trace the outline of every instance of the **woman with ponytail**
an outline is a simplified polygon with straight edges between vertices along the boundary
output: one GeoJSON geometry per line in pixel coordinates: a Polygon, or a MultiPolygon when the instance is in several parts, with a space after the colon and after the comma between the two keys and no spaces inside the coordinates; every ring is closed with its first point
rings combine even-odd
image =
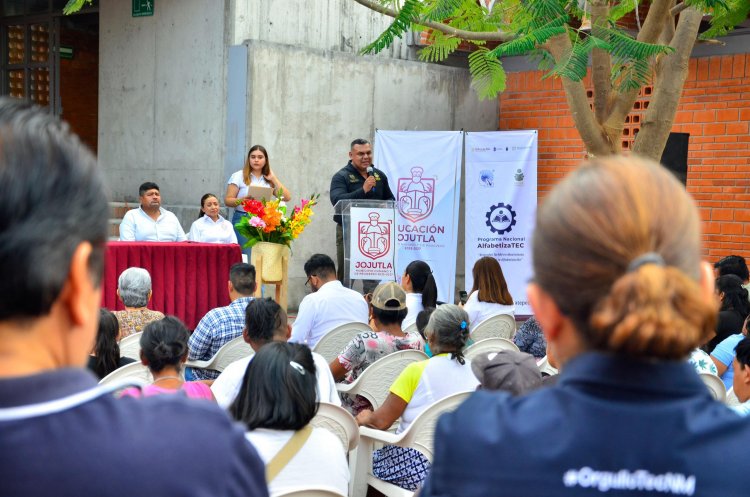
{"type": "Polygon", "coordinates": [[[731,336],[740,332],[742,328],[743,323],[750,313],[750,302],[748,302],[748,291],[743,287],[741,278],[733,274],[721,275],[716,280],[716,292],[720,301],[720,305],[715,335],[706,345],[706,349],[708,353],[712,353],[719,343],[731,336]]]}
{"type": "Polygon", "coordinates": [[[405,329],[415,323],[418,315],[421,311],[427,308],[433,308],[437,306],[437,289],[435,280],[430,267],[426,262],[419,260],[414,260],[406,268],[400,284],[406,293],[406,301],[408,312],[402,323],[402,329],[405,329]]]}
{"type": "Polygon", "coordinates": [[[140,339],[141,350],[140,354],[142,364],[148,367],[154,379],[153,383],[141,389],[130,388],[124,391],[122,396],[149,396],[182,392],[189,398],[214,400],[210,387],[205,383],[198,381],[185,382],[181,374],[182,366],[187,360],[188,349],[187,345],[189,334],[185,326],[177,317],[168,316],[160,320],[151,322],[146,326],[140,339]]]}
{"type": "Polygon", "coordinates": [[[90,355],[87,367],[101,380],[110,373],[118,368],[133,362],[136,360],[126,357],[121,357],[118,342],[120,335],[120,330],[119,323],[114,314],[106,309],[100,309],[100,314],[99,325],[94,349],[90,355]]]}
{"type": "Polygon", "coordinates": [[[701,260],[700,221],[695,204],[680,183],[663,166],[630,156],[596,159],[578,168],[550,192],[538,210],[533,240],[533,279],[528,288],[528,300],[562,369],[557,385],[515,398],[495,392],[476,392],[454,412],[443,416],[436,427],[432,469],[420,496],[594,496],[610,491],[617,495],[652,495],[656,493],[697,496],[746,495],[750,480],[744,464],[750,425],[713,398],[685,357],[713,334],[717,315],[712,268],[701,260]]]}
{"type": "MultiPolygon", "coordinates": [[[[361,411],[356,418],[358,424],[386,431],[397,419],[401,419],[396,434],[403,432],[425,409],[439,400],[455,393],[475,390],[479,382],[473,373],[469,362],[464,358],[463,353],[469,334],[468,315],[464,310],[454,304],[445,304],[436,308],[432,313],[425,331],[426,337],[433,355],[429,360],[414,363],[407,366],[392,385],[388,396],[381,407],[374,411],[368,410],[361,411]]],[[[373,474],[377,477],[411,491],[416,490],[423,482],[429,467],[429,461],[419,452],[413,449],[394,446],[387,446],[373,454],[373,474]]]]}

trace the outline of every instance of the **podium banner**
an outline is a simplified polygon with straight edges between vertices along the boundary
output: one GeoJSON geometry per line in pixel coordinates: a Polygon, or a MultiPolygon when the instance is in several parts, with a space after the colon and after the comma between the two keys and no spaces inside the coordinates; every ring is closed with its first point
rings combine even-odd
{"type": "Polygon", "coordinates": [[[394,276],[396,250],[394,242],[394,209],[352,207],[350,211],[351,226],[350,233],[350,279],[381,280],[393,280],[394,276]]]}
{"type": "Polygon", "coordinates": [[[396,278],[399,282],[407,265],[414,260],[422,260],[431,266],[438,290],[438,301],[454,302],[461,163],[463,135],[461,131],[387,131],[377,130],[375,138],[375,166],[386,173],[397,203],[396,230],[396,278]]]}
{"type": "Polygon", "coordinates": [[[465,250],[466,292],[470,291],[473,285],[472,270],[474,264],[480,257],[489,256],[496,258],[500,263],[512,297],[516,306],[515,315],[532,315],[526,296],[526,286],[532,274],[531,257],[531,237],[534,227],[537,202],[537,130],[466,133],[465,145],[466,191],[465,250]]]}

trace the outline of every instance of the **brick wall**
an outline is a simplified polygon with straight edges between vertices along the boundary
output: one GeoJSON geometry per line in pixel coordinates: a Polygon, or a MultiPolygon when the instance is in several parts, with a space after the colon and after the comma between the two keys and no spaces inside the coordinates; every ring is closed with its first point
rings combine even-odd
{"type": "Polygon", "coordinates": [[[80,30],[67,28],[61,28],[60,39],[62,45],[72,47],[74,54],[73,59],[60,59],[60,85],[62,116],[81,139],[95,152],[97,151],[98,132],[98,34],[80,30]]]}
{"type": "MultiPolygon", "coordinates": [[[[687,188],[697,201],[704,224],[704,252],[712,262],[727,254],[738,254],[750,259],[750,54],[692,58],[688,77],[672,131],[690,133],[687,188]]],[[[499,130],[539,129],[539,149],[538,180],[540,201],[553,185],[585,158],[585,149],[571,118],[560,81],[551,79],[541,80],[542,73],[537,71],[508,74],[507,90],[499,98],[499,130]]],[[[621,143],[628,146],[638,130],[643,111],[651,99],[648,87],[639,97],[633,112],[629,117],[621,143]]]]}

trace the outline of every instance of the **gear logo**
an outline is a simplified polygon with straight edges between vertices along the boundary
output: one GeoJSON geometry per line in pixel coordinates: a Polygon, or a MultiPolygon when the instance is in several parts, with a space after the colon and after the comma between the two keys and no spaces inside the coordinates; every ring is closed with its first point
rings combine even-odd
{"type": "Polygon", "coordinates": [[[511,205],[502,203],[498,203],[490,208],[490,209],[486,214],[486,224],[492,232],[499,234],[509,233],[516,224],[516,214],[511,205]]]}

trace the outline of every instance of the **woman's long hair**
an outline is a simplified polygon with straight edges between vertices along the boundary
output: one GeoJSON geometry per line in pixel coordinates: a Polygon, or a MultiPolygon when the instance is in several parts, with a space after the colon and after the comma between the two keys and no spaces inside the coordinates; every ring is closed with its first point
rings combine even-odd
{"type": "Polygon", "coordinates": [[[117,339],[119,335],[119,323],[115,315],[106,309],[101,309],[98,329],[94,351],[95,357],[93,369],[95,373],[100,379],[103,378],[113,371],[118,368],[120,357],[120,351],[117,339]]]}
{"type": "Polygon", "coordinates": [[[409,275],[411,281],[413,292],[421,294],[423,308],[436,307],[437,303],[437,288],[435,280],[430,267],[426,262],[419,260],[415,260],[408,264],[405,270],[405,274],[409,275]]]}
{"type": "Polygon", "coordinates": [[[261,145],[254,145],[249,149],[246,160],[244,164],[243,171],[243,180],[248,187],[251,183],[250,177],[251,173],[250,157],[251,153],[257,150],[262,152],[265,158],[265,164],[260,173],[264,176],[270,174],[270,163],[268,154],[266,149],[261,145]]]}
{"type": "Polygon", "coordinates": [[[748,300],[748,291],[743,287],[741,278],[732,274],[720,276],[716,281],[716,291],[723,295],[721,300],[720,311],[733,310],[740,314],[743,320],[750,314],[750,303],[748,300]]]}
{"type": "Polygon", "coordinates": [[[514,301],[510,293],[499,262],[493,257],[481,257],[474,265],[472,270],[473,286],[470,293],[478,292],[477,298],[481,302],[487,302],[505,305],[513,305],[514,301]]]}

